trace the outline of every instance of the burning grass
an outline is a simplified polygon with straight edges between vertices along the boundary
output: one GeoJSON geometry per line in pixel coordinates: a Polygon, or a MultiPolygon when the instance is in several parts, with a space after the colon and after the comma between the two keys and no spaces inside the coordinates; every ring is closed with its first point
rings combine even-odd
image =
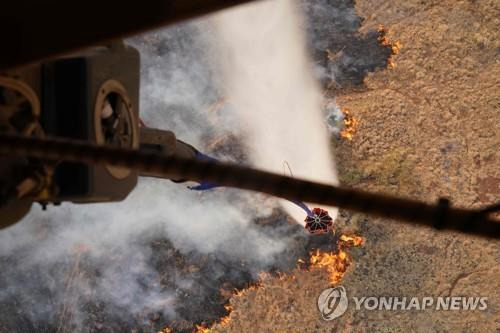
{"type": "Polygon", "coordinates": [[[347,251],[352,246],[360,246],[364,243],[364,239],[362,237],[353,235],[343,235],[340,236],[337,248],[337,252],[322,252],[318,250],[311,254],[309,261],[311,269],[326,269],[329,275],[329,280],[332,285],[338,284],[343,277],[347,269],[352,262],[352,260],[347,251]]]}
{"type": "MultiPolygon", "coordinates": [[[[354,235],[342,234],[337,238],[336,245],[336,251],[322,251],[318,249],[310,253],[309,261],[307,264],[304,260],[298,259],[297,266],[299,270],[305,270],[309,271],[319,269],[324,269],[328,272],[330,285],[336,285],[341,281],[345,273],[352,262],[352,259],[348,252],[348,248],[362,246],[364,243],[364,238],[360,236],[354,235]]],[[[259,276],[259,280],[247,288],[240,289],[233,292],[233,297],[241,297],[265,287],[264,281],[271,278],[276,278],[280,280],[293,279],[297,278],[293,273],[289,274],[279,273],[273,275],[263,272],[259,276]]],[[[235,310],[230,304],[226,304],[225,309],[229,313],[210,326],[202,325],[197,325],[193,332],[196,333],[208,333],[212,332],[215,326],[223,326],[228,325],[231,321],[231,317],[235,310]]],[[[161,331],[158,333],[172,333],[172,331],[161,331]]]]}
{"type": "Polygon", "coordinates": [[[348,109],[344,108],[340,111],[342,112],[344,116],[343,123],[344,126],[340,133],[340,136],[345,139],[351,141],[353,138],[359,124],[359,120],[353,116],[352,115],[348,109]]]}
{"type": "Polygon", "coordinates": [[[378,37],[377,39],[380,44],[381,45],[390,49],[391,53],[391,55],[387,60],[387,66],[390,70],[396,67],[396,65],[392,56],[395,55],[399,54],[400,50],[401,50],[403,45],[402,44],[399,40],[393,41],[387,36],[390,30],[383,25],[381,23],[378,28],[378,37]]]}
{"type": "Polygon", "coordinates": [[[231,317],[230,316],[233,311],[233,307],[230,305],[225,305],[225,309],[228,311],[228,315],[222,317],[215,323],[210,327],[207,327],[203,325],[196,325],[195,333],[208,333],[212,331],[213,326],[217,325],[217,324],[222,326],[226,325],[231,321],[231,317]]]}

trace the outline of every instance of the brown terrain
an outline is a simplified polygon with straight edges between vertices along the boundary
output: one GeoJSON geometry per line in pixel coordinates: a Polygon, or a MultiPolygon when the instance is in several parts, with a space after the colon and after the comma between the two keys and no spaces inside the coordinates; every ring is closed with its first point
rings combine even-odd
{"type": "MultiPolygon", "coordinates": [[[[389,29],[388,39],[401,41],[402,47],[398,55],[392,56],[395,66],[369,74],[365,79],[363,89],[338,89],[334,92],[341,107],[347,109],[360,123],[352,140],[333,140],[342,184],[365,190],[381,192],[433,202],[442,197],[449,197],[454,205],[466,207],[482,207],[500,199],[500,136],[499,51],[500,3],[494,0],[474,1],[437,0],[433,1],[398,1],[360,0],[355,2],[358,15],[365,18],[360,33],[376,29],[380,23],[389,29]]],[[[268,278],[260,285],[230,299],[232,313],[209,331],[218,332],[498,332],[500,321],[498,309],[500,298],[500,247],[498,241],[440,232],[342,211],[337,224],[340,230],[352,230],[365,238],[365,246],[349,249],[353,261],[340,283],[347,289],[348,296],[488,296],[488,309],[484,311],[354,311],[352,304],[343,316],[332,321],[322,321],[315,303],[321,291],[330,286],[327,269],[298,270],[282,278],[268,278]]]]}

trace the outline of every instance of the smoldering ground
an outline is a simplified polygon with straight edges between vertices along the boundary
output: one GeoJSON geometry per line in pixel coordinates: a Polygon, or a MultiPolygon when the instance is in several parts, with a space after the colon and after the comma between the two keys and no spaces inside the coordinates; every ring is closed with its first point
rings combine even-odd
{"type": "Polygon", "coordinates": [[[351,88],[362,88],[364,77],[370,72],[386,67],[387,60],[391,53],[390,48],[382,47],[377,41],[377,31],[371,30],[362,34],[358,32],[364,19],[357,14],[355,7],[355,0],[301,0],[302,7],[308,19],[305,23],[305,27],[309,36],[308,47],[315,61],[317,77],[324,85],[334,89],[351,88]]]}
{"type": "MultiPolygon", "coordinates": [[[[141,179],[138,186],[124,202],[110,204],[80,205],[65,204],[42,211],[36,204],[28,217],[14,227],[0,232],[0,332],[127,332],[132,330],[152,332],[168,325],[181,333],[191,331],[195,323],[210,322],[225,314],[224,306],[230,291],[256,281],[258,273],[264,271],[286,271],[294,267],[298,258],[306,258],[309,251],[320,246],[333,247],[332,236],[311,237],[278,207],[276,200],[266,196],[229,189],[222,189],[200,194],[168,181],[141,179]]],[[[222,107],[215,122],[206,111],[224,95],[214,49],[212,26],[204,19],[175,26],[128,40],[141,51],[141,117],[148,126],[172,130],[182,139],[202,149],[209,149],[212,142],[229,134],[238,136],[238,119],[232,116],[230,105],[222,107]]],[[[350,77],[353,68],[343,59],[336,65],[324,60],[321,50],[332,43],[332,50],[350,50],[351,44],[361,45],[366,38],[355,33],[357,21],[351,2],[302,1],[310,20],[305,23],[321,79],[341,81],[350,77]],[[329,20],[327,13],[335,13],[335,19],[329,20]]],[[[242,153],[249,154],[244,146],[231,141],[222,149],[216,150],[217,157],[237,161],[242,153]]],[[[374,56],[349,51],[349,58],[366,57],[364,64],[374,56]]],[[[358,72],[364,73],[363,64],[358,72]]]]}

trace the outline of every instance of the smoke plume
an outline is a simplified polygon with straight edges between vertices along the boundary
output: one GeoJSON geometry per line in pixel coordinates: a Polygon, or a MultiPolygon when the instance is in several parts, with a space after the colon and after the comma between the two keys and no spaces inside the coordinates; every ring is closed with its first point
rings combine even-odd
{"type": "MultiPolygon", "coordinates": [[[[134,331],[155,332],[168,325],[178,332],[191,332],[194,323],[215,320],[226,313],[223,306],[227,299],[220,291],[243,287],[254,280],[261,271],[285,271],[294,267],[298,258],[305,258],[311,248],[333,243],[327,238],[310,236],[277,207],[279,201],[268,196],[231,189],[219,189],[204,193],[189,192],[183,185],[160,180],[140,179],[138,186],[123,202],[87,205],[63,204],[44,211],[36,204],[24,220],[0,234],[0,332],[127,332],[134,331]]],[[[299,2],[306,11],[308,20],[302,21],[294,1],[276,0],[237,8],[215,16],[177,25],[127,40],[141,52],[141,117],[148,126],[174,131],[179,138],[219,158],[283,173],[285,161],[295,176],[330,183],[336,183],[335,171],[328,145],[326,117],[333,127],[338,121],[338,109],[331,102],[323,115],[320,90],[312,75],[313,70],[321,81],[362,82],[363,72],[387,61],[370,61],[380,50],[374,40],[356,35],[359,22],[350,0],[317,0],[299,2]],[[326,60],[325,47],[342,54],[334,61],[326,60]],[[316,65],[311,64],[306,51],[304,30],[308,33],[307,45],[312,51],[316,65]],[[215,116],[210,110],[224,100],[215,116]]],[[[290,204],[286,208],[298,222],[303,220],[304,212],[290,204]]]]}
{"type": "MultiPolygon", "coordinates": [[[[274,269],[283,270],[294,266],[297,256],[307,256],[307,236],[301,228],[287,222],[286,217],[275,213],[276,199],[233,189],[222,189],[204,193],[191,192],[181,184],[142,178],[136,188],[124,202],[86,205],[64,204],[43,211],[36,203],[26,218],[16,225],[0,233],[0,280],[3,287],[0,292],[0,331],[38,332],[129,331],[131,327],[154,331],[172,320],[179,331],[190,331],[193,323],[216,318],[224,314],[219,287],[225,283],[230,291],[257,278],[259,272],[274,269]],[[273,213],[273,223],[255,224],[256,220],[268,218],[273,213]],[[215,302],[222,306],[206,309],[205,302],[215,302]]],[[[146,124],[154,127],[173,130],[178,137],[203,149],[207,146],[206,139],[224,135],[235,128],[235,118],[225,117],[223,112],[215,127],[205,110],[221,97],[218,63],[213,57],[219,53],[213,47],[215,41],[210,21],[196,21],[129,40],[140,50],[142,59],[141,88],[141,116],[146,124]]],[[[232,159],[230,149],[227,155],[217,155],[222,159],[232,159]]],[[[255,162],[262,157],[255,155],[255,162]]],[[[274,133],[281,131],[279,126],[274,133]]]]}
{"type": "MultiPolygon", "coordinates": [[[[301,28],[302,20],[295,2],[286,0],[275,0],[242,6],[217,15],[214,19],[219,58],[223,75],[223,88],[231,107],[239,121],[240,129],[250,153],[253,166],[278,173],[283,173],[285,162],[290,166],[293,176],[337,185],[336,172],[329,146],[329,139],[322,107],[322,97],[319,85],[313,76],[311,62],[306,51],[305,35],[301,28]]],[[[290,214],[298,221],[303,221],[305,212],[287,201],[283,203],[290,214]]],[[[329,213],[335,219],[337,211],[331,208],[329,213]]],[[[286,169],[287,176],[290,170],[286,169]]]]}

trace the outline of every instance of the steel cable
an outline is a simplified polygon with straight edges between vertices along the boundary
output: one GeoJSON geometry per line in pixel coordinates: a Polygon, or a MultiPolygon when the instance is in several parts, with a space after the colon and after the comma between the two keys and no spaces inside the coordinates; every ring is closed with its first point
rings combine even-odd
{"type": "Polygon", "coordinates": [[[496,239],[500,238],[500,223],[491,217],[490,213],[498,210],[498,204],[482,209],[476,210],[451,207],[450,202],[446,199],[441,199],[434,205],[412,200],[327,185],[266,172],[238,165],[190,159],[93,144],[83,141],[55,138],[38,138],[15,135],[0,134],[0,154],[15,156],[28,156],[50,161],[62,160],[92,164],[109,164],[147,172],[154,172],[169,178],[211,182],[224,186],[256,191],[291,200],[296,200],[339,207],[350,210],[411,223],[415,225],[423,225],[442,230],[452,230],[496,239]]]}

